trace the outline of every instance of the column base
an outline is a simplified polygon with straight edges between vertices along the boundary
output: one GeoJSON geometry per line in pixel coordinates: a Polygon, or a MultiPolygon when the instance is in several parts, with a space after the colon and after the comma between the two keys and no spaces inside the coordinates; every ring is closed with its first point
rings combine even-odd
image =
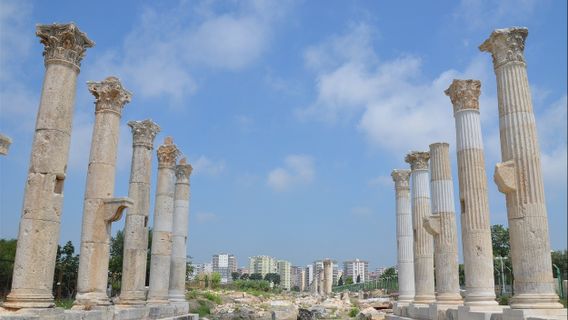
{"type": "Polygon", "coordinates": [[[447,304],[438,301],[438,302],[430,304],[429,306],[429,310],[430,320],[443,320],[448,319],[447,315],[447,311],[451,309],[452,309],[456,311],[453,313],[457,313],[458,308],[461,304],[461,300],[460,303],[453,303],[447,304]]]}
{"type": "Polygon", "coordinates": [[[509,306],[494,305],[478,306],[465,305],[463,306],[458,306],[457,319],[464,320],[491,320],[493,314],[501,314],[504,310],[509,309],[509,306]]]}
{"type": "Polygon", "coordinates": [[[410,301],[395,301],[393,304],[392,311],[393,309],[393,314],[396,315],[404,317],[407,317],[408,315],[408,306],[410,303],[410,301]]]}
{"type": "Polygon", "coordinates": [[[430,320],[430,309],[428,304],[420,304],[416,302],[412,302],[407,308],[407,316],[414,319],[429,320],[430,320]]]}
{"type": "Polygon", "coordinates": [[[117,304],[120,305],[144,305],[146,302],[146,296],[145,291],[133,291],[131,292],[121,293],[118,300],[117,304]]]}
{"type": "Polygon", "coordinates": [[[525,320],[529,319],[533,320],[540,319],[545,319],[549,320],[551,319],[560,320],[564,320],[568,318],[567,308],[561,309],[508,309],[503,311],[502,320],[525,320]]]}
{"type": "Polygon", "coordinates": [[[494,291],[489,292],[482,291],[484,292],[471,292],[471,289],[466,288],[465,292],[464,305],[471,306],[478,306],[482,307],[489,306],[498,306],[498,302],[496,300],[496,296],[494,291]]]}
{"type": "Polygon", "coordinates": [[[6,301],[1,306],[8,309],[37,308],[51,308],[55,306],[54,299],[53,295],[49,294],[34,294],[20,293],[20,295],[17,291],[13,291],[6,297],[6,301]]]}
{"type": "Polygon", "coordinates": [[[108,306],[112,304],[106,293],[94,292],[90,292],[88,293],[78,293],[74,302],[72,309],[77,310],[83,310],[91,308],[93,306],[108,306]]]}
{"type": "Polygon", "coordinates": [[[559,296],[553,293],[549,293],[547,294],[516,294],[511,298],[510,303],[511,309],[560,309],[564,308],[562,304],[559,303],[559,296]]]}

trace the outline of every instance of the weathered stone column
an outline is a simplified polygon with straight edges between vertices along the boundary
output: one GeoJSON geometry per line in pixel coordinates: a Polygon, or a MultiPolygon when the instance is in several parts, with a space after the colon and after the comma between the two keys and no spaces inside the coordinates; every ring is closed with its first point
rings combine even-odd
{"type": "Polygon", "coordinates": [[[323,295],[327,295],[331,294],[332,290],[333,282],[333,274],[332,261],[329,259],[324,259],[323,262],[323,295]]]}
{"type": "Polygon", "coordinates": [[[171,261],[172,243],[173,214],[174,208],[174,181],[176,160],[179,154],[179,150],[175,146],[171,137],[166,137],[164,144],[159,147],[157,151],[158,163],[158,174],[154,213],[154,226],[152,232],[151,263],[150,268],[150,283],[148,295],[148,302],[155,303],[167,303],[169,296],[168,292],[169,288],[170,268],[171,261]]]}
{"type": "Polygon", "coordinates": [[[5,135],[0,133],[0,155],[7,155],[9,150],[10,144],[11,146],[12,141],[9,137],[5,135]]]}
{"type": "Polygon", "coordinates": [[[455,216],[453,187],[449,154],[449,145],[446,143],[435,143],[430,145],[430,175],[431,177],[430,186],[432,201],[432,215],[423,219],[426,230],[434,237],[434,253],[436,284],[436,303],[443,305],[455,305],[462,304],[462,299],[460,293],[459,280],[458,249],[457,228],[455,216]]]}
{"type": "Polygon", "coordinates": [[[54,24],[52,25],[37,25],[36,34],[44,45],[45,74],[37,118],[30,163],[24,195],[22,214],[19,230],[11,291],[3,306],[9,308],[41,308],[54,306],[52,290],[57,248],[60,231],[61,212],[63,201],[63,188],[68,158],[76,89],[76,81],[80,68],[80,63],[87,49],[95,44],[73,24],[54,24]]]}
{"type": "Polygon", "coordinates": [[[326,294],[324,292],[324,277],[323,270],[320,270],[319,274],[318,272],[318,278],[317,276],[318,282],[318,294],[322,295],[326,294]]]}
{"type": "Polygon", "coordinates": [[[300,286],[300,292],[304,292],[305,291],[306,281],[305,282],[306,273],[304,269],[302,269],[300,273],[301,275],[300,286]]]}
{"type": "Polygon", "coordinates": [[[75,303],[76,307],[95,305],[109,305],[110,301],[107,295],[108,269],[110,254],[111,223],[120,219],[124,209],[129,207],[133,204],[130,198],[113,198],[115,181],[116,162],[118,145],[120,120],[123,107],[131,100],[131,94],[123,88],[119,80],[114,77],[109,77],[101,82],[88,82],[88,89],[95,97],[95,121],[93,131],[84,202],[80,256],[77,285],[77,293],[75,303]]]}
{"type": "Polygon", "coordinates": [[[152,153],[155,136],[160,132],[160,127],[150,120],[132,121],[128,122],[133,135],[133,145],[129,191],[129,198],[133,199],[134,205],[126,211],[124,234],[124,246],[120,304],[144,304],[146,299],[145,294],[145,287],[148,240],[148,221],[150,206],[150,188],[152,161],[152,153]]]}
{"type": "Polygon", "coordinates": [[[413,237],[410,192],[410,170],[404,169],[396,169],[392,171],[391,176],[395,182],[396,204],[396,225],[397,229],[398,269],[398,279],[399,291],[398,304],[409,304],[414,298],[415,293],[414,276],[413,237]]]}
{"type": "Polygon", "coordinates": [[[479,48],[492,54],[497,83],[502,163],[496,165],[494,178],[500,191],[506,195],[512,263],[513,267],[515,293],[510,302],[511,309],[563,308],[554,289],[547,216],[540,159],[540,151],[524,55],[525,41],[529,31],[525,28],[514,27],[507,29],[496,29],[491,35],[479,48]]]}
{"type": "Polygon", "coordinates": [[[431,214],[430,202],[430,195],[428,171],[428,161],[430,156],[428,152],[424,152],[412,151],[405,157],[405,161],[410,164],[411,170],[412,202],[411,202],[414,242],[414,267],[415,291],[414,304],[427,304],[435,301],[434,288],[433,244],[433,238],[423,227],[423,219],[431,214]]]}
{"type": "Polygon", "coordinates": [[[187,247],[187,241],[189,221],[190,181],[190,176],[192,172],[192,166],[186,163],[186,159],[182,158],[179,163],[175,168],[175,175],[176,177],[174,199],[173,227],[172,240],[172,249],[169,288],[169,301],[186,301],[185,296],[186,265],[187,247]]]}
{"type": "Polygon", "coordinates": [[[458,166],[459,194],[461,214],[462,245],[463,251],[466,295],[464,304],[472,306],[496,306],[493,269],[493,257],[490,224],[486,173],[484,159],[483,143],[479,111],[479,100],[481,83],[477,80],[454,80],[445,93],[452,100],[456,130],[456,147],[458,166]]]}

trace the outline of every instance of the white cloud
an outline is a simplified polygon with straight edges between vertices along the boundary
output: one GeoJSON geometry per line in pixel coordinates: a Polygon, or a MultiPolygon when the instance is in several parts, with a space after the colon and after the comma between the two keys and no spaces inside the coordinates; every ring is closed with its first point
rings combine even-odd
{"type": "Polygon", "coordinates": [[[207,157],[202,155],[195,160],[191,162],[193,169],[193,173],[196,175],[204,174],[205,175],[217,176],[223,172],[225,168],[225,162],[222,160],[217,160],[219,161],[212,160],[207,157]]]}
{"type": "Polygon", "coordinates": [[[484,30],[499,23],[500,24],[507,25],[513,22],[526,19],[533,15],[538,7],[543,5],[545,1],[539,0],[461,0],[459,4],[455,10],[453,15],[455,20],[466,22],[462,25],[471,30],[484,30]]]}
{"type": "Polygon", "coordinates": [[[303,155],[289,155],[284,159],[285,166],[277,168],[269,172],[267,179],[267,184],[276,191],[284,191],[290,188],[291,186],[299,184],[306,184],[312,182],[315,174],[314,161],[311,156],[303,155]]]}
{"type": "Polygon", "coordinates": [[[199,212],[195,214],[196,221],[199,223],[201,223],[214,222],[219,220],[218,216],[214,213],[208,212],[199,212]]]}

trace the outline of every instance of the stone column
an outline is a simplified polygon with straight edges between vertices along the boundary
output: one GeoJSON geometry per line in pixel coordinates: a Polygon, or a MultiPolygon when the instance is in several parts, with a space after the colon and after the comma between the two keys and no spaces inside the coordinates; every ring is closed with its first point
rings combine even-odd
{"type": "Polygon", "coordinates": [[[192,172],[192,166],[186,163],[186,159],[182,158],[179,164],[175,168],[175,175],[176,177],[174,199],[173,227],[172,240],[172,249],[170,273],[169,288],[169,301],[186,301],[185,296],[186,264],[188,227],[190,192],[190,176],[192,172]]]}
{"type": "Polygon", "coordinates": [[[318,274],[318,278],[317,276],[318,282],[318,292],[320,295],[324,295],[325,293],[324,283],[324,279],[323,268],[318,274]]]}
{"type": "Polygon", "coordinates": [[[331,294],[332,290],[333,282],[333,273],[332,262],[330,259],[327,259],[323,260],[323,295],[327,295],[331,294]]]}
{"type": "Polygon", "coordinates": [[[410,193],[410,170],[400,169],[396,169],[392,171],[391,176],[395,182],[396,204],[396,216],[398,260],[398,279],[399,291],[398,304],[409,304],[414,298],[415,293],[414,278],[413,236],[413,234],[410,193]]]}
{"type": "Polygon", "coordinates": [[[77,285],[77,292],[75,304],[79,307],[93,305],[109,305],[110,301],[107,295],[108,269],[110,254],[111,223],[120,219],[124,209],[129,207],[134,203],[128,198],[113,198],[115,181],[116,162],[118,145],[120,120],[123,107],[131,100],[131,94],[123,88],[119,80],[114,77],[109,77],[101,82],[88,82],[88,89],[95,97],[95,121],[93,129],[84,201],[80,256],[77,285]]]}
{"type": "Polygon", "coordinates": [[[176,160],[179,154],[179,150],[175,146],[171,137],[166,137],[164,144],[159,147],[157,151],[158,163],[158,174],[154,213],[154,224],[152,236],[150,275],[150,283],[148,295],[148,302],[155,303],[167,303],[169,297],[168,293],[169,287],[170,270],[172,247],[172,235],[174,203],[174,181],[176,160]]]}
{"type": "Polygon", "coordinates": [[[152,162],[152,153],[155,136],[160,132],[160,127],[150,120],[132,121],[128,122],[133,135],[133,145],[129,191],[129,198],[133,199],[134,205],[126,211],[124,234],[124,246],[120,304],[144,304],[146,299],[145,290],[148,238],[148,219],[150,207],[150,186],[152,162]]]}
{"type": "Polygon", "coordinates": [[[480,81],[476,80],[454,80],[445,93],[452,100],[456,130],[456,146],[458,166],[459,194],[461,215],[462,246],[463,250],[466,296],[465,304],[471,306],[496,306],[495,296],[492,247],[488,199],[487,182],[484,159],[483,143],[479,111],[480,81]]]}
{"type": "Polygon", "coordinates": [[[446,143],[435,143],[430,145],[430,173],[431,179],[430,183],[432,210],[432,215],[423,219],[426,230],[434,237],[434,253],[435,269],[436,303],[442,305],[455,305],[462,304],[462,299],[460,294],[459,279],[458,250],[457,228],[455,216],[453,187],[449,154],[449,145],[446,143]]]}
{"type": "Polygon", "coordinates": [[[430,204],[430,196],[428,170],[428,161],[430,156],[428,152],[424,152],[412,151],[405,157],[405,161],[410,164],[411,168],[412,200],[411,204],[413,228],[414,249],[414,273],[415,291],[414,304],[427,304],[435,301],[434,288],[433,244],[433,238],[423,227],[423,219],[431,214],[430,204]]]}
{"type": "Polygon", "coordinates": [[[514,27],[507,29],[496,29],[491,35],[479,48],[492,54],[497,84],[502,163],[496,165],[494,178],[500,191],[505,194],[508,214],[511,254],[514,277],[515,294],[509,303],[512,309],[563,308],[554,289],[547,216],[540,159],[540,151],[524,55],[525,41],[529,31],[525,28],[514,27]]]}
{"type": "Polygon", "coordinates": [[[304,269],[302,269],[300,273],[301,277],[300,282],[300,292],[304,292],[305,290],[305,282],[306,273],[304,269]]]}
{"type": "Polygon", "coordinates": [[[20,222],[11,291],[3,305],[7,308],[41,308],[54,306],[52,290],[56,256],[60,230],[61,211],[63,202],[63,190],[68,158],[76,89],[76,80],[80,70],[80,63],[87,49],[95,44],[73,24],[37,25],[36,33],[45,47],[43,54],[46,68],[37,119],[23,203],[22,217],[20,222]]]}
{"type": "Polygon", "coordinates": [[[7,155],[9,150],[10,144],[11,146],[12,141],[9,137],[5,135],[0,133],[0,155],[7,155]]]}

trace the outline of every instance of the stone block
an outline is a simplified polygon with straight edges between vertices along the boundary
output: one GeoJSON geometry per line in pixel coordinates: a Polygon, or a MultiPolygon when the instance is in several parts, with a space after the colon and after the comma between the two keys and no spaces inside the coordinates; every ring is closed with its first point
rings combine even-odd
{"type": "Polygon", "coordinates": [[[502,320],[562,320],[566,320],[568,317],[567,308],[561,309],[507,309],[503,311],[502,320]]]}
{"type": "Polygon", "coordinates": [[[498,305],[496,306],[459,306],[458,309],[458,316],[457,314],[459,320],[499,320],[503,310],[510,308],[507,306],[502,306],[498,305]]]}

